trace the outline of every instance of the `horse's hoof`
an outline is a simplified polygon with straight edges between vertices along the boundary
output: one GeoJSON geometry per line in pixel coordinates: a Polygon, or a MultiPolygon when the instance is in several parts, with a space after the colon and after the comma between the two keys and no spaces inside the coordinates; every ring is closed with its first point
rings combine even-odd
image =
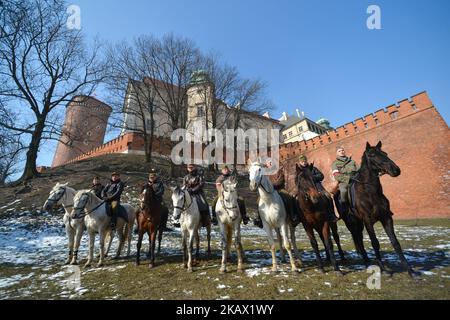
{"type": "Polygon", "coordinates": [[[149,269],[150,269],[154,268],[154,264],[152,263],[149,264],[149,269]]]}
{"type": "Polygon", "coordinates": [[[187,269],[188,267],[186,263],[185,265],[184,263],[183,268],[187,269]]]}
{"type": "Polygon", "coordinates": [[[78,265],[78,262],[76,260],[72,260],[74,261],[71,261],[70,265],[78,265]]]}
{"type": "Polygon", "coordinates": [[[98,269],[99,268],[104,266],[103,262],[100,263],[100,261],[97,265],[98,269]]]}
{"type": "Polygon", "coordinates": [[[409,276],[414,279],[415,278],[417,278],[421,276],[421,273],[417,271],[415,271],[411,269],[411,270],[408,271],[409,276]]]}
{"type": "Polygon", "coordinates": [[[91,267],[91,263],[89,262],[90,263],[86,263],[84,266],[84,268],[88,268],[91,267]]]}
{"type": "Polygon", "coordinates": [[[187,271],[189,273],[193,273],[193,269],[192,268],[188,268],[187,271]]]}
{"type": "Polygon", "coordinates": [[[278,272],[278,268],[276,267],[272,267],[272,271],[273,273],[277,273],[278,272]]]}
{"type": "Polygon", "coordinates": [[[219,272],[222,274],[225,274],[226,273],[226,269],[224,268],[220,268],[219,272]]]}
{"type": "Polygon", "coordinates": [[[244,271],[244,269],[242,268],[238,268],[237,271],[239,273],[243,273],[244,271]]]}

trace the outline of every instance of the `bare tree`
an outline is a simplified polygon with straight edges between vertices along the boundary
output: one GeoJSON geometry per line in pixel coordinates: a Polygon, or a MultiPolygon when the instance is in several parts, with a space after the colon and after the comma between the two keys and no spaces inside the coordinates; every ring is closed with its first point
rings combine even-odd
{"type": "Polygon", "coordinates": [[[98,59],[98,46],[89,51],[84,44],[82,35],[79,30],[71,30],[66,25],[67,19],[66,6],[64,0],[18,0],[13,2],[6,2],[0,17],[0,81],[2,85],[0,89],[0,99],[9,99],[7,113],[17,110],[21,115],[18,122],[11,124],[0,122],[0,126],[28,136],[29,142],[27,149],[25,165],[21,179],[27,180],[37,176],[36,163],[39,148],[43,140],[54,139],[59,126],[51,120],[56,118],[53,114],[57,112],[58,108],[68,102],[75,95],[90,95],[98,84],[103,78],[103,66],[98,59]]]}
{"type": "MultiPolygon", "coordinates": [[[[0,186],[4,185],[11,177],[19,172],[18,164],[21,162],[22,158],[21,158],[23,151],[25,148],[21,140],[21,135],[14,132],[3,127],[0,127],[0,186]]],[[[7,115],[4,113],[0,112],[0,120],[6,122],[11,123],[12,119],[6,119],[7,115]]]]}
{"type": "Polygon", "coordinates": [[[151,84],[143,80],[148,76],[145,73],[145,67],[141,58],[144,53],[138,52],[136,46],[131,46],[127,43],[121,43],[115,46],[110,46],[107,53],[107,59],[109,62],[110,68],[106,82],[110,93],[109,104],[113,106],[114,113],[112,119],[112,126],[121,128],[122,132],[127,131],[135,132],[139,133],[143,136],[146,161],[150,162],[152,157],[152,153],[155,130],[160,125],[155,122],[155,114],[158,109],[158,105],[156,97],[156,92],[152,88],[151,84]],[[136,79],[142,79],[142,81],[134,80],[136,79]]]}

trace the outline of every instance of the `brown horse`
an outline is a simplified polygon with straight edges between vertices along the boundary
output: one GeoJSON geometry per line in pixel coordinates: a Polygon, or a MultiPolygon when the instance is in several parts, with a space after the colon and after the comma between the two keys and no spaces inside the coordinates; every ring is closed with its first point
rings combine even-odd
{"type": "Polygon", "coordinates": [[[322,260],[319,251],[318,244],[315,237],[314,230],[319,234],[325,246],[326,251],[335,271],[341,275],[343,274],[338,265],[334,256],[333,248],[330,231],[330,224],[328,220],[329,200],[323,193],[319,192],[312,178],[311,172],[312,172],[313,165],[311,163],[309,167],[304,169],[297,165],[296,168],[297,201],[298,201],[302,213],[301,220],[316,256],[316,260],[321,271],[324,272],[322,260]]]}
{"type": "Polygon", "coordinates": [[[158,232],[158,242],[159,240],[158,252],[159,252],[162,236],[163,229],[162,218],[163,208],[160,202],[155,199],[154,195],[153,188],[146,185],[142,187],[141,196],[141,208],[136,212],[136,217],[138,228],[138,239],[137,246],[136,265],[140,265],[140,251],[144,233],[147,232],[149,239],[149,249],[148,256],[150,260],[149,266],[151,269],[154,265],[156,241],[156,237],[158,232]]]}
{"type": "Polygon", "coordinates": [[[381,150],[382,145],[381,141],[374,147],[367,143],[366,149],[362,157],[361,166],[357,175],[352,179],[354,182],[353,187],[355,197],[354,201],[354,207],[347,211],[343,210],[336,197],[335,200],[340,211],[342,217],[352,235],[357,250],[363,258],[367,266],[369,263],[369,259],[365,250],[363,240],[363,229],[365,227],[369,235],[376,257],[379,266],[382,271],[387,272],[382,261],[380,251],[380,245],[375,233],[374,226],[375,222],[381,222],[385,231],[391,242],[403,265],[411,277],[419,275],[419,273],[414,271],[407,262],[395,233],[390,205],[389,201],[383,193],[382,187],[380,181],[380,176],[386,173],[393,177],[399,176],[401,172],[400,168],[388,157],[387,153],[381,150]]]}

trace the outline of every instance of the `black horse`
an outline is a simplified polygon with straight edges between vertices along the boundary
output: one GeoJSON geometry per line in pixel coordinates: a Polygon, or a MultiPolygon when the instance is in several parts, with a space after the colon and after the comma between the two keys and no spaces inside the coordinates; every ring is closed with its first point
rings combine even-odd
{"type": "Polygon", "coordinates": [[[335,196],[336,204],[347,227],[350,230],[356,249],[363,258],[367,266],[369,263],[369,259],[365,250],[363,240],[363,229],[365,227],[369,235],[376,257],[379,266],[382,271],[387,272],[383,264],[380,252],[380,245],[375,233],[374,224],[379,221],[382,225],[402,263],[412,278],[420,274],[414,271],[408,263],[404,255],[401,247],[394,230],[393,219],[389,201],[383,193],[382,186],[380,182],[380,176],[387,173],[392,177],[396,177],[400,175],[401,171],[399,167],[388,157],[387,153],[381,150],[382,145],[381,140],[376,146],[372,146],[367,142],[365,151],[362,157],[361,166],[358,172],[352,179],[353,183],[350,194],[354,195],[353,201],[354,205],[348,211],[343,210],[341,205],[337,201],[338,197],[335,196]]]}

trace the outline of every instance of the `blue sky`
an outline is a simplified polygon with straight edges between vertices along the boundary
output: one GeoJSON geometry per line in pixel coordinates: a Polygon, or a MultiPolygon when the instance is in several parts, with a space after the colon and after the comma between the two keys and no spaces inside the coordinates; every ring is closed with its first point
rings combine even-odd
{"type": "MultiPolygon", "coordinates": [[[[111,41],[119,41],[143,34],[161,35],[170,32],[193,39],[202,50],[219,52],[226,62],[237,67],[245,77],[264,79],[268,84],[268,95],[278,108],[270,114],[278,119],[283,111],[293,113],[297,107],[313,120],[325,116],[336,127],[420,92],[426,90],[440,113],[448,124],[450,119],[450,1],[378,1],[348,0],[342,1],[232,0],[222,1],[204,0],[179,1],[169,0],[95,0],[80,0],[70,2],[80,6],[82,29],[88,38],[98,37],[111,41]],[[381,8],[381,30],[370,30],[366,27],[367,7],[373,3],[381,8]]],[[[51,165],[54,149],[52,144],[42,148],[38,161],[42,165],[51,165]]]]}

